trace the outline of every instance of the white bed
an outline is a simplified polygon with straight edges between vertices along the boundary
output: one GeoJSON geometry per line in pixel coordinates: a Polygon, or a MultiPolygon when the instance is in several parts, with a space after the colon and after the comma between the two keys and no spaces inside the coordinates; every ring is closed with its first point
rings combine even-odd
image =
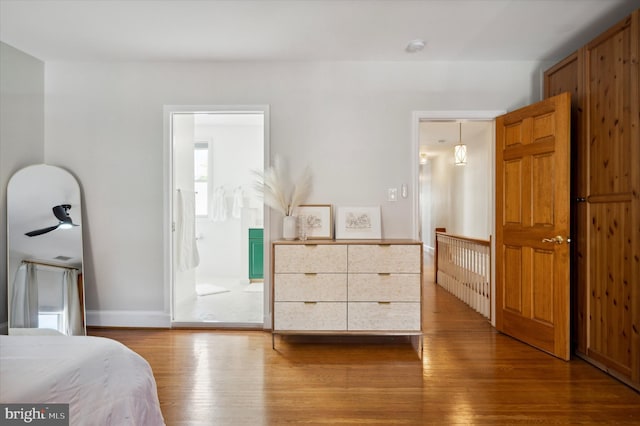
{"type": "Polygon", "coordinates": [[[122,426],[129,425],[142,425],[147,426],[164,425],[163,415],[160,410],[155,379],[147,361],[117,341],[100,337],[78,336],[4,336],[0,337],[0,403],[69,403],[70,425],[122,426]]]}

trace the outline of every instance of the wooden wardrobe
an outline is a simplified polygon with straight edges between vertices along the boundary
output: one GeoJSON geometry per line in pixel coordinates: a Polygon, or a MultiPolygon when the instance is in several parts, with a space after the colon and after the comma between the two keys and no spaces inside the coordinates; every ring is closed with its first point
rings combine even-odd
{"type": "Polygon", "coordinates": [[[572,340],[575,354],[640,391],[640,95],[640,9],[629,16],[545,72],[544,77],[545,98],[569,91],[572,97],[572,184],[572,243],[572,340]]]}

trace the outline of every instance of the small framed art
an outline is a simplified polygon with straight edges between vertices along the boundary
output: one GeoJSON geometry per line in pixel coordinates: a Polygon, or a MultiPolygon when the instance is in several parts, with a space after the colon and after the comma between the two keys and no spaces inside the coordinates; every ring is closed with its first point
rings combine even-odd
{"type": "Polygon", "coordinates": [[[336,239],[381,239],[381,223],[380,206],[372,206],[370,207],[338,207],[336,214],[336,239]]]}
{"type": "Polygon", "coordinates": [[[304,237],[308,239],[333,239],[333,224],[332,205],[328,204],[315,204],[313,205],[300,205],[296,210],[296,212],[300,222],[300,229],[301,237],[304,237]]]}

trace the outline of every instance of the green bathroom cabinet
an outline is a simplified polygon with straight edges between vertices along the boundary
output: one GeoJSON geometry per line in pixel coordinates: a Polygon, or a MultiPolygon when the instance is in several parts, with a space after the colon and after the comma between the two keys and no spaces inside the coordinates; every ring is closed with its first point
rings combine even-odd
{"type": "Polygon", "coordinates": [[[262,280],[263,278],[263,228],[249,228],[249,280],[262,280]]]}

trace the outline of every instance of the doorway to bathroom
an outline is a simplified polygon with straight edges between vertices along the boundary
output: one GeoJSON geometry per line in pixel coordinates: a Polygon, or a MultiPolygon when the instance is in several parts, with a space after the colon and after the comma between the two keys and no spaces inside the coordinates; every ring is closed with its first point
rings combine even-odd
{"type": "Polygon", "coordinates": [[[171,256],[171,277],[172,327],[263,328],[266,302],[265,293],[264,209],[262,197],[255,189],[256,175],[264,170],[268,137],[268,111],[266,107],[172,107],[168,117],[169,123],[171,163],[171,256]]]}

